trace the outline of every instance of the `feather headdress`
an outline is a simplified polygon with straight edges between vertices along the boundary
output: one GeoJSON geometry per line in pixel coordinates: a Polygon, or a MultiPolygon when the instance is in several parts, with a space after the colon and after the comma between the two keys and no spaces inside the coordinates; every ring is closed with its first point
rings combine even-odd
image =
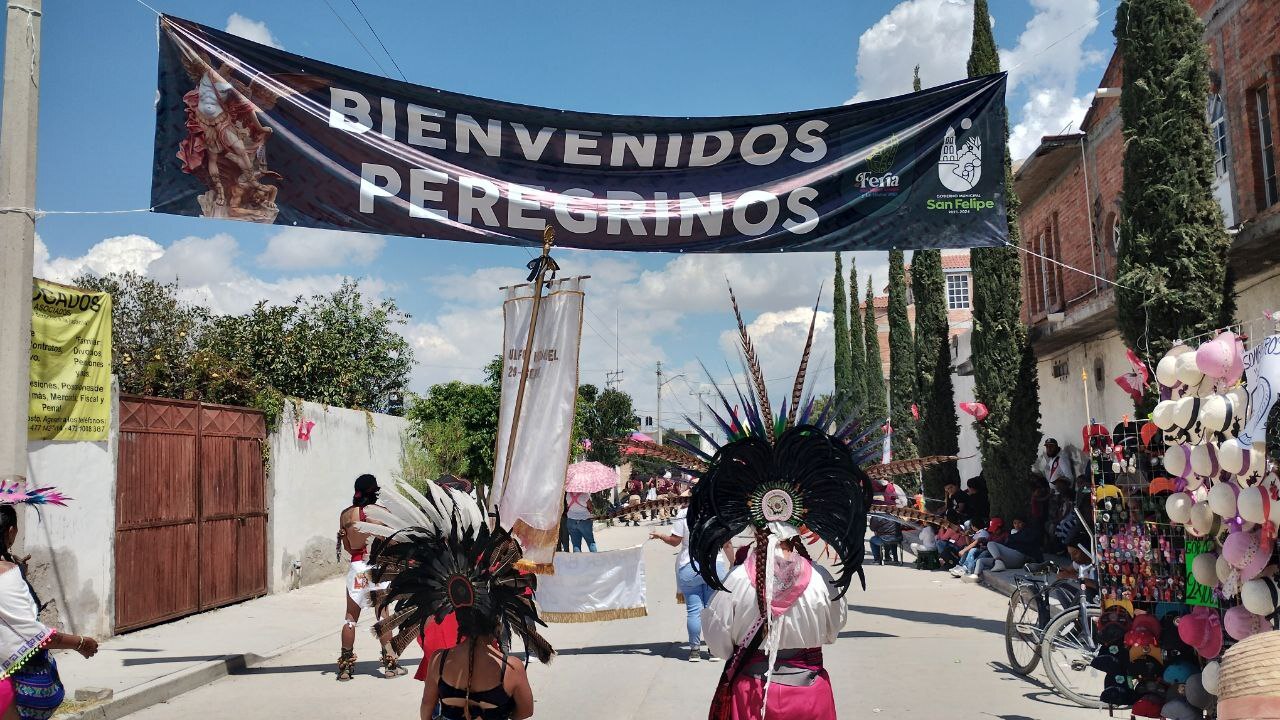
{"type": "Polygon", "coordinates": [[[20,479],[6,479],[0,482],[0,505],[5,504],[54,505],[65,506],[67,501],[71,499],[52,487],[34,487],[24,480],[20,479]]]}
{"type": "Polygon", "coordinates": [[[429,482],[425,495],[402,483],[383,499],[387,509],[371,508],[366,514],[370,522],[357,524],[357,528],[376,537],[370,559],[373,583],[389,583],[386,589],[375,592],[374,599],[379,615],[389,610],[389,616],[374,625],[375,636],[393,632],[392,647],[398,653],[419,637],[425,624],[431,620],[440,621],[450,614],[456,614],[460,634],[472,637],[489,634],[502,639],[507,630],[520,636],[528,649],[545,663],[555,651],[537,631],[537,625],[543,625],[533,598],[537,576],[520,570],[523,553],[518,540],[498,524],[491,530],[475,500],[460,491],[429,482]]]}
{"type": "Polygon", "coordinates": [[[628,452],[656,457],[673,463],[699,477],[689,502],[690,554],[711,587],[724,588],[715,571],[715,558],[723,543],[751,526],[761,533],[794,534],[801,526],[824,541],[841,561],[840,572],[835,584],[842,595],[855,574],[861,575],[862,546],[872,483],[860,467],[882,452],[879,436],[882,418],[863,425],[852,405],[842,398],[831,398],[819,405],[811,395],[805,400],[806,379],[820,299],[814,306],[808,335],[792,388],[776,411],[770,400],[757,349],[749,334],[731,286],[729,292],[741,346],[745,382],[732,381],[730,395],[715,384],[718,406],[708,403],[713,428],[726,438],[720,443],[712,431],[687,418],[688,423],[713,447],[710,453],[676,435],[671,438],[674,448],[624,440],[628,452]]]}

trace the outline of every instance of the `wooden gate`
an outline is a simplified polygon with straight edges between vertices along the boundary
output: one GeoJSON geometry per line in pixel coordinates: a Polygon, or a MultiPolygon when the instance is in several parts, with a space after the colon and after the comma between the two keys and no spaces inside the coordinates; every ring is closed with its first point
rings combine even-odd
{"type": "Polygon", "coordinates": [[[167,399],[122,396],[120,400],[120,429],[117,478],[115,628],[119,633],[265,594],[267,515],[261,444],[265,439],[264,415],[250,409],[167,399]]]}

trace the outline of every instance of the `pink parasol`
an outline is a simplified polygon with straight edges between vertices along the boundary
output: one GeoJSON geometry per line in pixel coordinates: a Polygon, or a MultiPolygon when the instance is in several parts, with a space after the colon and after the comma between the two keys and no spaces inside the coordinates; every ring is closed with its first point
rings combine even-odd
{"type": "Polygon", "coordinates": [[[590,493],[616,488],[619,479],[617,473],[611,468],[599,462],[578,462],[568,466],[565,484],[565,492],[590,493]]]}

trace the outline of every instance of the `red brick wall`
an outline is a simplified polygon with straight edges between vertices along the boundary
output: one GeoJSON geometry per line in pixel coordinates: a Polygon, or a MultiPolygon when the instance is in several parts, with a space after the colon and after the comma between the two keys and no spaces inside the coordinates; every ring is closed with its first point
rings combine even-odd
{"type": "Polygon", "coordinates": [[[1254,89],[1263,84],[1267,85],[1273,137],[1280,141],[1280,63],[1280,3],[1275,0],[1248,0],[1229,15],[1211,18],[1207,40],[1212,67],[1222,79],[1221,95],[1226,103],[1237,223],[1254,219],[1264,212],[1268,214],[1280,211],[1278,206],[1264,207],[1264,197],[1261,190],[1254,89]]]}
{"type": "MultiPolygon", "coordinates": [[[[1280,0],[1246,0],[1237,3],[1220,0],[1189,0],[1203,19],[1215,6],[1235,9],[1209,17],[1206,38],[1212,68],[1221,80],[1220,92],[1227,107],[1236,224],[1254,220],[1260,215],[1280,214],[1280,204],[1265,208],[1260,184],[1253,88],[1267,84],[1272,127],[1280,162],[1280,0]]],[[[1099,245],[1096,260],[1099,275],[1114,280],[1115,254],[1112,231],[1119,216],[1123,177],[1123,133],[1119,121],[1118,99],[1097,99],[1086,120],[1089,198],[1087,207],[1078,158],[1052,186],[1022,207],[1020,223],[1024,247],[1036,249],[1038,236],[1057,219],[1059,261],[1092,272],[1095,266],[1089,231],[1089,213],[1092,209],[1099,245]]],[[[1055,308],[1040,307],[1040,260],[1024,253],[1024,319],[1033,325],[1055,308]]],[[[1059,305],[1094,289],[1094,279],[1082,273],[1060,268],[1063,291],[1059,305]]],[[[1120,87],[1123,79],[1119,56],[1113,57],[1098,87],[1120,87]]],[[[1049,268],[1050,280],[1058,278],[1049,268]]],[[[1079,301],[1090,300],[1091,293],[1079,301]]]]}

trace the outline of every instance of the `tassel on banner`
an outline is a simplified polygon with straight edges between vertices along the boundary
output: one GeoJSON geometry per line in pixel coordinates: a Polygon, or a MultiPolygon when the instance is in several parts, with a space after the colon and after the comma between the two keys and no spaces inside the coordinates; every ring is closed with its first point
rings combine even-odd
{"type": "Polygon", "coordinates": [[[639,607],[582,612],[541,612],[542,619],[549,623],[576,623],[599,622],[645,617],[648,615],[646,606],[639,607]]]}

